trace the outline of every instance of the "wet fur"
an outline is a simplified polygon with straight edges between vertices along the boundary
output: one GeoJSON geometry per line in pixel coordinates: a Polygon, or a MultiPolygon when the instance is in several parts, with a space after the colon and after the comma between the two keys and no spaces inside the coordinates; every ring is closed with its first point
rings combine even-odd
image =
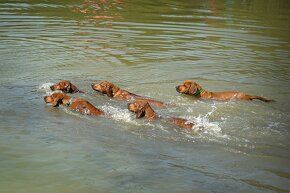
{"type": "Polygon", "coordinates": [[[258,96],[254,96],[246,94],[242,92],[209,92],[204,90],[199,94],[196,96],[195,95],[196,93],[202,89],[202,87],[195,82],[191,80],[187,80],[183,82],[183,84],[177,86],[176,88],[177,92],[193,96],[197,97],[197,98],[205,100],[212,100],[227,101],[233,99],[243,100],[247,100],[250,101],[255,99],[260,100],[266,102],[273,102],[273,100],[270,100],[263,97],[258,96]]]}
{"type": "MultiPolygon", "coordinates": [[[[73,98],[71,101],[70,105],[68,107],[69,109],[77,111],[83,114],[89,115],[96,116],[104,115],[104,112],[97,108],[87,101],[83,99],[79,98],[73,98]]],[[[51,95],[47,96],[44,97],[44,101],[47,103],[51,103],[53,105],[51,106],[57,107],[60,105],[65,105],[70,101],[71,97],[65,94],[60,92],[56,92],[51,95]]]]}
{"type": "Polygon", "coordinates": [[[108,96],[109,97],[113,97],[122,100],[127,100],[136,99],[145,101],[157,107],[164,107],[167,105],[163,102],[147,98],[130,92],[122,89],[118,87],[112,83],[107,81],[102,81],[96,84],[92,84],[92,89],[96,91],[100,92],[108,96]]]}
{"type": "Polygon", "coordinates": [[[172,124],[178,126],[187,130],[188,131],[192,131],[194,124],[185,119],[181,118],[172,117],[164,118],[158,115],[152,108],[148,102],[142,101],[138,101],[138,100],[136,101],[128,104],[128,109],[136,114],[136,118],[139,119],[143,117],[147,118],[149,120],[163,119],[172,124]]]}
{"type": "Polygon", "coordinates": [[[52,85],[51,87],[50,85],[51,90],[54,91],[59,90],[65,93],[72,93],[70,94],[79,93],[84,93],[84,92],[80,90],[74,85],[69,81],[67,80],[62,80],[57,83],[52,85]]]}

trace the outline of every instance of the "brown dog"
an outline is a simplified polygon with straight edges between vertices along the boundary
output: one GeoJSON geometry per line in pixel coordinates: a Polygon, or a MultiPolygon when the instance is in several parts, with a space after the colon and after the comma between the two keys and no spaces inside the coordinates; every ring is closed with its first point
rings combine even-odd
{"type": "MultiPolygon", "coordinates": [[[[136,118],[139,118],[137,119],[144,117],[148,119],[149,120],[154,120],[162,118],[162,117],[157,114],[151,107],[148,102],[144,101],[140,101],[138,100],[134,102],[128,104],[128,109],[132,112],[136,113],[136,118]]],[[[170,123],[186,129],[188,131],[192,131],[194,124],[185,119],[172,117],[167,117],[169,118],[163,118],[170,123]]]]}
{"type": "Polygon", "coordinates": [[[246,100],[250,100],[257,99],[266,102],[271,102],[274,100],[269,100],[259,96],[254,96],[248,95],[244,93],[240,92],[210,92],[206,91],[199,85],[195,82],[191,80],[187,80],[183,82],[183,84],[176,87],[177,92],[194,96],[201,99],[205,99],[220,100],[222,101],[234,99],[246,100]]]}
{"type": "Polygon", "coordinates": [[[44,100],[46,103],[50,103],[55,107],[59,106],[60,104],[65,106],[72,110],[74,110],[82,113],[83,114],[89,115],[96,116],[104,115],[104,112],[95,107],[90,103],[87,101],[86,100],[72,97],[60,92],[56,92],[49,96],[45,96],[44,99],[44,100]]]}
{"type": "Polygon", "coordinates": [[[136,99],[146,101],[151,104],[158,107],[165,107],[166,105],[166,104],[160,101],[155,100],[146,98],[132,93],[122,89],[118,87],[112,83],[107,81],[102,81],[96,84],[92,84],[93,91],[94,90],[100,92],[107,95],[107,96],[116,98],[121,100],[125,100],[136,99]]]}
{"type": "Polygon", "coordinates": [[[72,93],[70,94],[79,93],[84,93],[84,92],[80,90],[74,85],[69,81],[65,80],[61,80],[61,81],[51,86],[50,87],[52,91],[59,90],[60,90],[66,93],[72,93]]]}

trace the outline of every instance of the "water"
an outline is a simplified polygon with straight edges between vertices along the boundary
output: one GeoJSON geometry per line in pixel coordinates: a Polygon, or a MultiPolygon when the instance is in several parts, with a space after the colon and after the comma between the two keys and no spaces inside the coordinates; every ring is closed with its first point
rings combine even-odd
{"type": "Polygon", "coordinates": [[[124,1],[120,0],[90,1],[47,1],[25,0],[0,2],[0,10],[1,104],[0,151],[0,192],[53,192],[175,192],[290,192],[289,138],[290,118],[290,56],[289,2],[285,0],[213,1],[173,1],[169,0],[149,1],[124,1]],[[197,133],[187,133],[163,121],[149,122],[145,120],[136,120],[134,115],[127,110],[125,102],[110,99],[95,92],[90,88],[90,83],[105,79],[135,93],[176,104],[166,109],[155,109],[160,115],[182,117],[196,122],[201,128],[197,133]],[[50,92],[48,86],[62,79],[68,79],[87,93],[76,95],[88,100],[109,115],[105,118],[94,118],[71,112],[63,107],[55,108],[44,104],[43,96],[50,92]],[[209,91],[242,91],[276,100],[275,103],[232,101],[227,102],[199,101],[175,92],[175,86],[187,79],[193,79],[209,91]]]}

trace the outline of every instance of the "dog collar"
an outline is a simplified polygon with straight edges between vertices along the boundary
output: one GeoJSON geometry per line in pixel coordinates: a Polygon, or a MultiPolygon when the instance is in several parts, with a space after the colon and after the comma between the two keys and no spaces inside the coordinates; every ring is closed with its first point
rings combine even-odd
{"type": "Polygon", "coordinates": [[[197,96],[203,91],[205,90],[201,88],[201,89],[197,91],[194,95],[195,96],[197,96]]]}
{"type": "Polygon", "coordinates": [[[74,97],[73,95],[68,102],[68,104],[67,102],[65,106],[68,107],[69,107],[69,106],[71,103],[74,97]]]}

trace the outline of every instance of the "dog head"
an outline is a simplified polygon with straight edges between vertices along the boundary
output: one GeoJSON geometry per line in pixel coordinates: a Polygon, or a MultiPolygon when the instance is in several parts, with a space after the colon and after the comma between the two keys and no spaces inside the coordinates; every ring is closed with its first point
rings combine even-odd
{"type": "Polygon", "coordinates": [[[73,85],[72,85],[70,81],[65,80],[61,80],[61,81],[51,86],[50,87],[52,91],[59,90],[60,90],[66,93],[70,93],[74,92],[77,88],[73,85]]]}
{"type": "Polygon", "coordinates": [[[50,103],[55,107],[59,106],[59,104],[61,104],[63,99],[65,95],[65,94],[60,92],[56,92],[48,96],[46,96],[45,95],[44,100],[46,103],[50,103]]]}
{"type": "Polygon", "coordinates": [[[198,91],[203,88],[195,82],[191,80],[187,80],[185,81],[184,81],[182,85],[176,86],[176,88],[177,92],[185,94],[193,95],[198,91]]]}
{"type": "Polygon", "coordinates": [[[128,104],[128,109],[132,112],[136,113],[136,118],[141,118],[145,116],[146,114],[146,110],[147,108],[151,108],[148,102],[140,101],[136,101],[128,104]]]}
{"type": "Polygon", "coordinates": [[[101,82],[94,84],[94,83],[91,85],[93,90],[100,92],[107,95],[108,96],[113,98],[115,91],[116,93],[119,88],[112,83],[107,81],[101,81],[101,82]]]}

